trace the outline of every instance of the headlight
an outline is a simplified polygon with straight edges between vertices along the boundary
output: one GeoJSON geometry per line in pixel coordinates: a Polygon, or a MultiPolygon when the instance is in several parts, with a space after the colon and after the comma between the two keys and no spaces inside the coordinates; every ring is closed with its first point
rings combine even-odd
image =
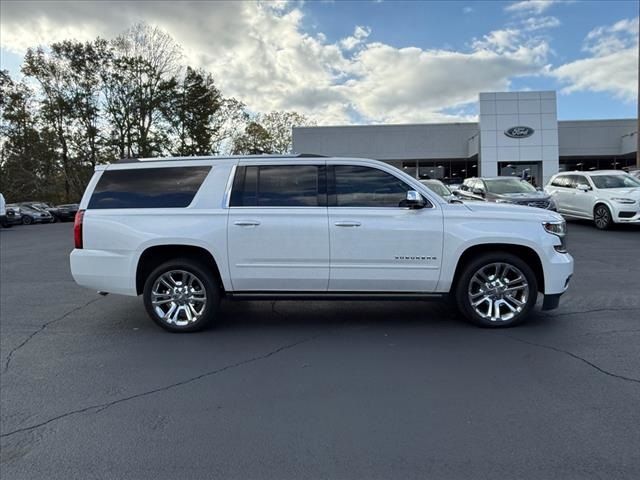
{"type": "Polygon", "coordinates": [[[623,204],[634,204],[637,202],[633,199],[627,198],[611,198],[612,201],[623,204]]]}
{"type": "Polygon", "coordinates": [[[559,253],[567,253],[566,242],[566,232],[567,234],[566,222],[563,220],[561,221],[544,222],[543,227],[547,232],[558,237],[561,241],[560,245],[553,246],[559,253]]]}
{"type": "Polygon", "coordinates": [[[501,199],[497,199],[496,202],[497,203],[513,204],[516,203],[510,200],[501,199]]]}

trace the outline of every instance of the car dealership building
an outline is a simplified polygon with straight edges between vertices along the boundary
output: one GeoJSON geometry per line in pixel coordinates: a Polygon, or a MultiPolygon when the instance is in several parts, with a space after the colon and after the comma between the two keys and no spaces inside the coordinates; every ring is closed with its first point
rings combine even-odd
{"type": "Polygon", "coordinates": [[[545,184],[551,176],[559,171],[571,170],[621,169],[636,166],[637,134],[637,119],[557,121],[556,95],[555,91],[479,93],[479,122],[455,123],[312,127],[294,127],[293,132],[293,152],[300,153],[371,158],[388,162],[419,178],[437,178],[452,182],[473,176],[520,175],[526,170],[539,186],[545,184]]]}

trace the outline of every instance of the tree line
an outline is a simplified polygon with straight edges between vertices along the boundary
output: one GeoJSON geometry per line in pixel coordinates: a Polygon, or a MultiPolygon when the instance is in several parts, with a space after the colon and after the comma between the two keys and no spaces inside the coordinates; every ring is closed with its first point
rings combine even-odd
{"type": "Polygon", "coordinates": [[[291,127],[312,124],[306,117],[294,112],[277,111],[264,114],[250,111],[239,99],[224,96],[217,87],[211,73],[184,65],[181,48],[166,32],[146,24],[137,24],[111,41],[99,38],[89,42],[65,41],[27,50],[21,67],[22,79],[14,80],[6,70],[0,71],[0,189],[8,201],[34,200],[56,202],[78,201],[97,164],[112,162],[121,158],[229,154],[287,153],[291,148],[291,127]]]}

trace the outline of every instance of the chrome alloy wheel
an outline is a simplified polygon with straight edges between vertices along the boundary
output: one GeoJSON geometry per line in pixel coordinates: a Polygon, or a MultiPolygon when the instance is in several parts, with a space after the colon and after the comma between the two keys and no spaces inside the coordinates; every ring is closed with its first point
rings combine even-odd
{"type": "Polygon", "coordinates": [[[170,270],[158,277],[153,285],[151,295],[151,303],[156,314],[163,322],[180,327],[192,324],[199,320],[206,308],[207,297],[203,282],[195,274],[182,270],[170,270]]]}
{"type": "Polygon", "coordinates": [[[485,319],[494,322],[500,322],[509,321],[521,312],[525,307],[529,298],[529,285],[524,274],[515,266],[505,263],[491,263],[480,268],[472,277],[468,287],[468,296],[470,303],[476,314],[485,319]]]}

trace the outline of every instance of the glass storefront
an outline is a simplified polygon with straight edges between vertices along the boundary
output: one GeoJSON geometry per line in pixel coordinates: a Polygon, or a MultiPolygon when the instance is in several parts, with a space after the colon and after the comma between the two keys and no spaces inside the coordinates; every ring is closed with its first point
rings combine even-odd
{"type": "Polygon", "coordinates": [[[635,154],[618,157],[560,157],[559,166],[559,171],[582,171],[605,170],[627,170],[636,166],[636,161],[635,154]]]}
{"type": "Polygon", "coordinates": [[[478,162],[477,155],[471,158],[464,160],[456,159],[434,160],[421,160],[403,161],[401,168],[408,174],[416,178],[425,179],[429,178],[441,180],[446,183],[461,183],[465,178],[477,176],[478,172],[478,162]]]}

